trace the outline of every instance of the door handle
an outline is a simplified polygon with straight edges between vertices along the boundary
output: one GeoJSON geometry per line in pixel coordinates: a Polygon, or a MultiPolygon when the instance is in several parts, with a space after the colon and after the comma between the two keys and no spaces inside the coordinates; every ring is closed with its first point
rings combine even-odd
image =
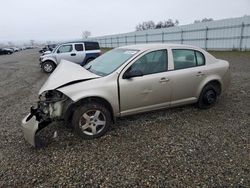
{"type": "Polygon", "coordinates": [[[148,94],[152,92],[154,90],[150,89],[146,89],[142,91],[142,94],[148,94]]]}
{"type": "Polygon", "coordinates": [[[206,74],[202,73],[202,71],[198,71],[196,75],[197,76],[202,76],[206,74]]]}
{"type": "Polygon", "coordinates": [[[159,82],[162,83],[170,81],[169,80],[169,79],[164,77],[162,78],[161,78],[159,82]]]}
{"type": "Polygon", "coordinates": [[[73,56],[77,56],[76,55],[75,53],[73,53],[69,55],[73,56]]]}

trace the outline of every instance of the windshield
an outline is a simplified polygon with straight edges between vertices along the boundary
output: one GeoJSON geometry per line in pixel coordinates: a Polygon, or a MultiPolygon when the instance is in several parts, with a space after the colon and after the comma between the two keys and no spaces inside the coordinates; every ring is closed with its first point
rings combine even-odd
{"type": "Polygon", "coordinates": [[[138,51],[139,50],[123,49],[116,49],[109,51],[89,63],[85,66],[86,69],[100,76],[105,76],[113,72],[114,71],[129,59],[135,55],[138,51]]]}
{"type": "Polygon", "coordinates": [[[59,45],[56,45],[54,49],[53,48],[52,53],[56,53],[56,49],[57,50],[59,45]]]}

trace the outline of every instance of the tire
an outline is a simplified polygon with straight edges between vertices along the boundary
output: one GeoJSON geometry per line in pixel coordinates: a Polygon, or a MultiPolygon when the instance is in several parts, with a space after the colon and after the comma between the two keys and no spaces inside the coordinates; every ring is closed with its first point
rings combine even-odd
{"type": "Polygon", "coordinates": [[[89,58],[88,60],[87,58],[85,65],[86,65],[95,59],[93,58],[89,58]]]}
{"type": "Polygon", "coordinates": [[[111,123],[111,115],[108,109],[103,105],[99,103],[93,102],[87,102],[89,103],[85,103],[77,108],[74,113],[73,116],[72,124],[75,131],[81,138],[86,139],[91,139],[98,138],[102,136],[109,130],[111,123]]]}
{"type": "Polygon", "coordinates": [[[42,63],[42,68],[45,73],[49,73],[53,72],[56,67],[54,63],[51,61],[44,61],[46,62],[42,63]]]}
{"type": "Polygon", "coordinates": [[[216,88],[213,84],[208,84],[202,89],[197,105],[198,103],[198,107],[202,109],[206,109],[210,108],[215,105],[216,101],[217,101],[218,95],[216,88]]]}

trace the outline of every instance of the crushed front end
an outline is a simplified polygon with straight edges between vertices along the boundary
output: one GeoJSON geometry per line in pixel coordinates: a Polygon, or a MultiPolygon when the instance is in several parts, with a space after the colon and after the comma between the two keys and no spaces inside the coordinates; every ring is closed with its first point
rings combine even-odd
{"type": "Polygon", "coordinates": [[[37,107],[31,107],[30,112],[22,121],[22,127],[25,140],[29,143],[35,147],[39,147],[43,145],[43,143],[41,143],[41,139],[37,136],[37,133],[44,128],[54,121],[59,121],[64,120],[64,114],[65,114],[68,107],[73,102],[68,97],[59,91],[55,90],[49,90],[51,91],[46,91],[42,93],[39,97],[39,101],[37,103],[37,107]]]}

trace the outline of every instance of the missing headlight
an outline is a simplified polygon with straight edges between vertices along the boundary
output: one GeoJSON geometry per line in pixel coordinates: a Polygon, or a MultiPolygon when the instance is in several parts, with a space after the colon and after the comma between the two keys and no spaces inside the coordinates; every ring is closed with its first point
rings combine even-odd
{"type": "Polygon", "coordinates": [[[60,91],[54,90],[50,90],[48,91],[43,92],[39,97],[40,101],[40,102],[49,103],[54,103],[59,101],[63,101],[67,99],[67,96],[66,96],[62,93],[60,91]]]}

